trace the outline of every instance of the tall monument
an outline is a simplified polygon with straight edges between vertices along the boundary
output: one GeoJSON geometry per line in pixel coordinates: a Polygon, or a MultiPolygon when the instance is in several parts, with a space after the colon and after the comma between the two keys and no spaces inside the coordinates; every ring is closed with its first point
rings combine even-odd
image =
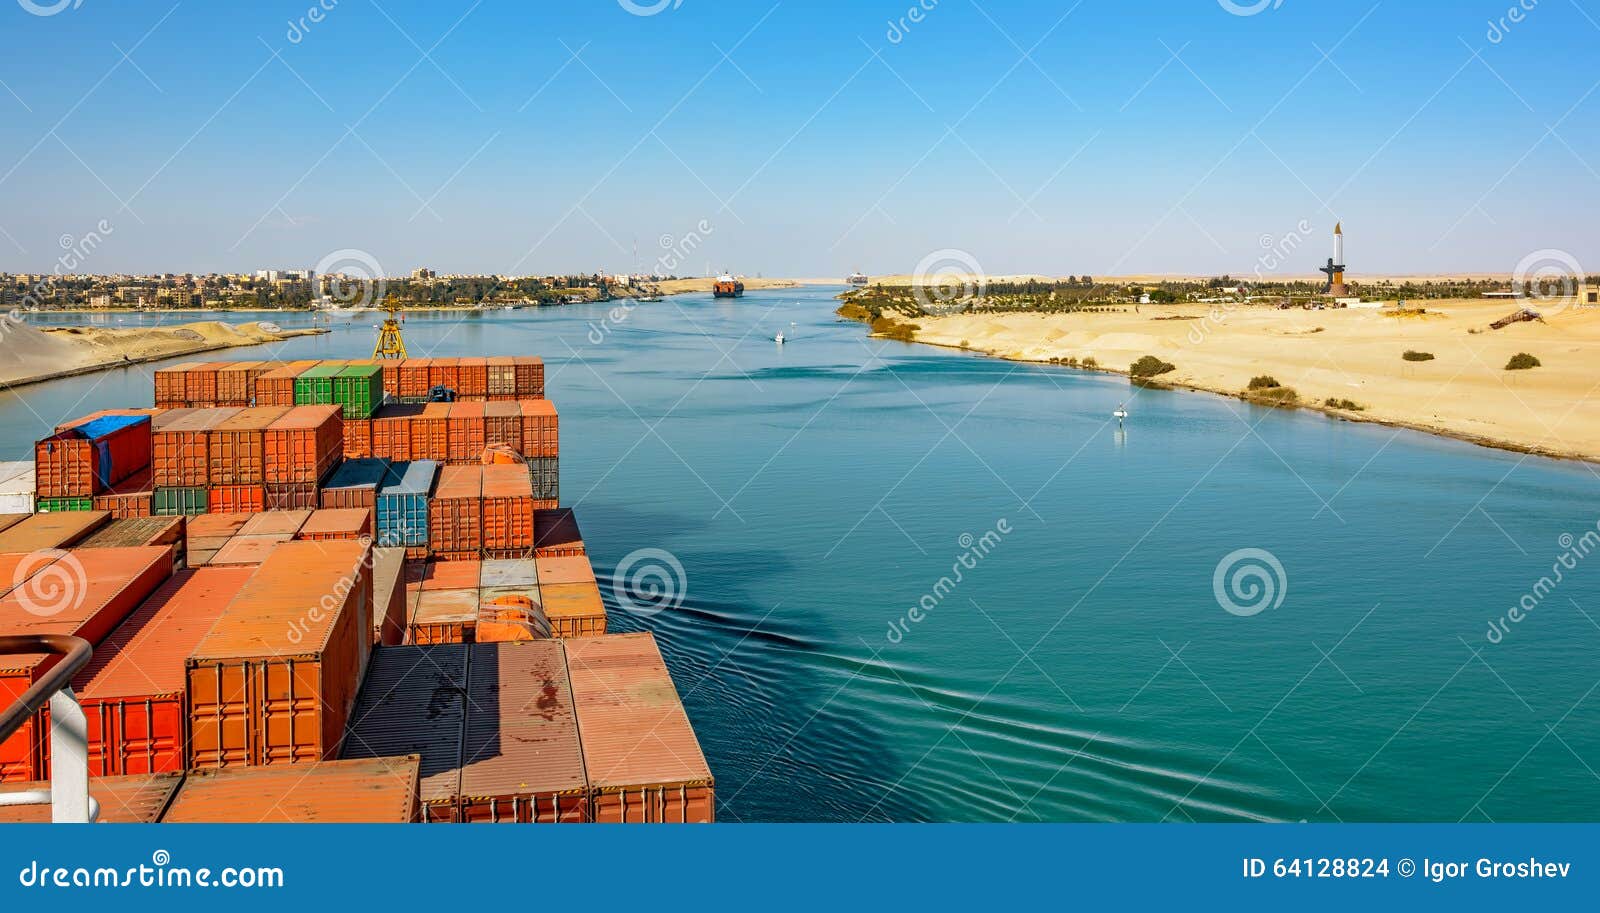
{"type": "Polygon", "coordinates": [[[1328,281],[1323,290],[1322,294],[1336,297],[1346,297],[1350,292],[1344,276],[1344,240],[1342,230],[1342,223],[1335,223],[1333,255],[1319,271],[1324,272],[1328,277],[1328,281]]]}

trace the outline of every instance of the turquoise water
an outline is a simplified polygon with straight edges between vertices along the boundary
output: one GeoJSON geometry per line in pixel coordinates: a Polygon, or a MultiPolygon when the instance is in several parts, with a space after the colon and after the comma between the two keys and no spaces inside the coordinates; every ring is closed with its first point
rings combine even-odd
{"type": "MultiPolygon", "coordinates": [[[[866,338],[862,328],[832,317],[834,289],[752,293],[734,303],[691,295],[621,311],[605,306],[410,318],[405,332],[413,355],[542,354],[562,420],[562,498],[575,505],[598,572],[608,580],[637,548],[663,549],[682,567],[681,603],[653,613],[607,589],[615,630],[655,630],[715,772],[723,820],[1592,820],[1600,813],[1600,555],[1581,559],[1493,644],[1489,624],[1507,613],[1600,517],[1597,470],[1307,414],[1273,413],[1205,394],[1129,390],[1126,380],[866,338]],[[1213,583],[1220,562],[1241,549],[1266,549],[1283,569],[1266,610],[1247,617],[1223,610],[1213,583]],[[1131,397],[1128,427],[1119,433],[1109,414],[1131,397]]],[[[30,440],[59,417],[151,399],[146,367],[62,381],[0,396],[0,458],[24,458],[30,440]]],[[[331,335],[207,357],[241,359],[367,356],[374,335],[370,319],[336,321],[331,335]]],[[[667,567],[671,560],[645,554],[631,568],[667,567]]]]}

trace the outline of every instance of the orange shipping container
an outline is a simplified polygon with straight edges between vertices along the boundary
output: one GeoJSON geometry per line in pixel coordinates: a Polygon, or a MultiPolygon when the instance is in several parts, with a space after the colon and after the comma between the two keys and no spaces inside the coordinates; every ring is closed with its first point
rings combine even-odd
{"type": "Polygon", "coordinates": [[[542,399],[545,395],[545,371],[542,359],[535,356],[515,356],[514,361],[516,384],[516,397],[523,399],[542,399]]]}
{"type": "Polygon", "coordinates": [[[431,388],[441,386],[453,391],[459,391],[459,379],[458,358],[434,358],[429,361],[429,383],[431,388]]]}
{"type": "Polygon", "coordinates": [[[565,646],[584,762],[593,796],[594,820],[601,822],[710,822],[715,819],[713,779],[653,636],[646,632],[565,641],[565,646]]]}
{"type": "Polygon", "coordinates": [[[247,568],[205,568],[181,571],[165,583],[97,648],[90,664],[75,677],[74,688],[87,716],[90,772],[95,776],[168,772],[184,770],[188,723],[184,707],[184,666],[186,658],[253,572],[247,568]]]}
{"type": "Polygon", "coordinates": [[[559,638],[587,637],[603,635],[607,632],[607,617],[602,597],[597,584],[590,583],[539,585],[540,606],[551,627],[553,636],[559,638]]]}
{"type": "Polygon", "coordinates": [[[487,359],[483,357],[464,357],[457,360],[458,385],[457,390],[458,396],[481,401],[487,395],[487,359]]]}
{"type": "Polygon", "coordinates": [[[399,645],[404,641],[407,623],[407,590],[404,582],[406,561],[403,548],[374,548],[373,555],[374,643],[389,646],[399,645]]]}
{"type": "Polygon", "coordinates": [[[449,417],[452,405],[444,403],[429,403],[424,406],[421,414],[412,420],[410,435],[411,460],[449,460],[449,417]]]}
{"type": "Polygon", "coordinates": [[[217,374],[219,369],[228,366],[225,362],[209,362],[192,365],[184,374],[184,399],[188,405],[199,407],[211,407],[217,405],[217,374]]]}
{"type": "Polygon", "coordinates": [[[278,405],[242,409],[231,417],[216,424],[211,430],[208,441],[209,485],[259,485],[264,482],[264,440],[266,428],[285,414],[287,409],[278,405]]]}
{"type": "Polygon", "coordinates": [[[487,358],[486,375],[486,395],[492,400],[508,400],[516,398],[517,386],[517,376],[514,358],[505,356],[487,358]]]}
{"type": "Polygon", "coordinates": [[[312,510],[298,509],[268,511],[252,517],[248,517],[238,531],[238,535],[251,536],[274,536],[283,541],[291,540],[310,517],[312,510]]]}
{"type": "Polygon", "coordinates": [[[288,407],[294,406],[294,381],[301,373],[321,363],[314,360],[292,362],[275,368],[259,376],[255,382],[256,405],[272,405],[288,407]]]}
{"type": "Polygon", "coordinates": [[[590,816],[588,785],[563,646],[551,640],[512,644],[479,644],[470,648],[467,682],[467,711],[460,781],[461,819],[468,822],[521,823],[585,822],[590,816]]]}
{"type": "Polygon", "coordinates": [[[306,540],[325,540],[370,538],[372,534],[372,510],[364,508],[332,508],[315,510],[294,538],[306,540]]]}
{"type": "Polygon", "coordinates": [[[259,512],[265,509],[265,493],[263,484],[252,485],[229,485],[212,487],[207,492],[207,510],[214,512],[259,512]]]}
{"type": "Polygon", "coordinates": [[[485,404],[475,402],[463,403],[459,402],[450,405],[447,430],[448,440],[448,459],[452,462],[475,462],[480,459],[485,445],[485,404]]]}
{"type": "Polygon", "coordinates": [[[441,467],[434,495],[429,507],[429,546],[435,553],[456,556],[477,557],[483,545],[482,504],[484,467],[475,465],[441,467]]]}
{"type": "MultiPolygon", "coordinates": [[[[112,517],[107,511],[70,511],[30,515],[21,521],[0,531],[0,553],[27,553],[50,549],[65,548],[76,544],[106,524],[112,517]]],[[[9,584],[13,581],[7,580],[0,583],[9,584]]]]}
{"type": "Polygon", "coordinates": [[[479,610],[478,589],[420,590],[408,624],[408,641],[413,644],[472,643],[479,610]]]}
{"type": "Polygon", "coordinates": [[[343,423],[343,454],[346,459],[357,459],[368,458],[374,455],[374,438],[373,421],[369,418],[344,418],[343,423]]]}
{"type": "Polygon", "coordinates": [[[532,554],[534,539],[534,501],[531,481],[525,466],[517,464],[482,466],[483,484],[483,548],[496,557],[520,557],[532,554]]]}
{"type": "Polygon", "coordinates": [[[374,457],[396,461],[410,461],[411,457],[411,424],[414,418],[422,414],[425,407],[419,403],[381,406],[372,421],[372,453],[374,457]]]}
{"type": "Polygon", "coordinates": [[[410,398],[428,397],[431,384],[431,358],[406,358],[398,368],[398,396],[410,398]]]}
{"type": "Polygon", "coordinates": [[[586,555],[586,549],[573,511],[569,507],[550,510],[538,510],[535,514],[535,557],[540,558],[561,557],[586,555]]]}
{"type": "Polygon", "coordinates": [[[274,483],[270,482],[265,485],[265,503],[267,511],[288,511],[317,508],[318,499],[317,483],[312,482],[274,483]]]}
{"type": "Polygon", "coordinates": [[[199,367],[199,363],[184,363],[178,365],[158,369],[153,372],[154,394],[154,402],[157,407],[182,406],[187,404],[186,389],[186,375],[191,368],[199,367]]]}
{"type": "Polygon", "coordinates": [[[255,382],[259,376],[277,367],[277,363],[256,361],[227,362],[217,370],[217,405],[247,407],[253,405],[255,382]]]}
{"type": "Polygon", "coordinates": [[[232,601],[186,662],[191,726],[191,766],[204,768],[295,763],[334,757],[369,655],[372,600],[368,545],[353,541],[296,541],[279,544],[232,601]]]}
{"type": "MultiPolygon", "coordinates": [[[[171,546],[136,548],[79,549],[46,562],[49,566],[30,575],[0,601],[0,634],[60,634],[77,636],[97,645],[173,571],[171,546]]],[[[27,781],[47,775],[48,745],[46,714],[40,713],[0,745],[0,781],[27,781]]],[[[61,659],[55,654],[0,655],[0,703],[10,705],[61,659]]]]}
{"type": "Polygon", "coordinates": [[[105,493],[95,496],[93,503],[95,511],[108,511],[113,519],[143,518],[151,516],[153,508],[153,472],[149,467],[118,484],[105,493]]]}
{"type": "MultiPolygon", "coordinates": [[[[180,772],[154,775],[91,777],[89,784],[89,794],[99,804],[97,823],[126,824],[156,824],[183,780],[180,772]]],[[[51,808],[47,805],[24,805],[8,806],[0,803],[0,824],[25,823],[51,823],[51,808]]],[[[51,784],[47,781],[0,785],[0,794],[29,791],[49,791],[51,784]]]]}
{"type": "Polygon", "coordinates": [[[520,402],[522,416],[522,454],[529,458],[559,457],[559,424],[557,412],[553,404],[547,400],[524,400],[520,402]]]}
{"type": "Polygon", "coordinates": [[[317,483],[339,462],[343,448],[341,407],[336,405],[307,405],[291,408],[280,418],[268,426],[265,433],[265,479],[272,483],[317,483]]]}
{"type": "Polygon", "coordinates": [[[463,560],[459,561],[431,561],[424,563],[418,563],[414,566],[420,570],[419,585],[424,590],[476,589],[480,586],[483,562],[476,560],[463,560]]]}
{"type": "Polygon", "coordinates": [[[177,420],[152,429],[152,479],[154,487],[199,487],[208,485],[210,460],[209,449],[210,436],[213,429],[239,413],[241,409],[230,408],[197,409],[177,420]]]}
{"type": "Polygon", "coordinates": [[[489,402],[484,405],[485,424],[484,428],[485,446],[503,444],[511,447],[520,454],[523,447],[521,409],[517,402],[489,402]]]}
{"type": "Polygon", "coordinates": [[[163,823],[328,823],[359,824],[410,823],[418,820],[419,758],[408,756],[352,761],[330,761],[287,768],[238,769],[194,771],[186,777],[162,819],[163,823]]]}

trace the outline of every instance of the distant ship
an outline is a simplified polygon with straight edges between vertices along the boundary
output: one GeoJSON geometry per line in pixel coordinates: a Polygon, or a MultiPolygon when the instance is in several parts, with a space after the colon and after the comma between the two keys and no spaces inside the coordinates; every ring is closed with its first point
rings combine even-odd
{"type": "Polygon", "coordinates": [[[847,283],[853,287],[866,287],[869,283],[869,277],[859,272],[855,272],[847,278],[847,283]]]}
{"type": "Polygon", "coordinates": [[[713,292],[714,298],[733,298],[742,296],[744,292],[744,284],[730,274],[725,273],[715,281],[713,292]]]}

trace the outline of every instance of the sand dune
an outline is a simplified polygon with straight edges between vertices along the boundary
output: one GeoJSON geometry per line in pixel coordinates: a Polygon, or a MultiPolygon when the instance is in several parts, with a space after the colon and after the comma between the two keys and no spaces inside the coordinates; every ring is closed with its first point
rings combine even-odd
{"type": "Polygon", "coordinates": [[[9,318],[0,327],[0,385],[14,386],[105,368],[240,346],[256,345],[327,332],[322,329],[268,331],[258,322],[233,325],[214,320],[163,327],[135,328],[77,327],[41,329],[9,318]]]}
{"type": "Polygon", "coordinates": [[[917,319],[917,341],[976,349],[1006,358],[1033,361],[1092,357],[1104,368],[1123,371],[1137,358],[1151,353],[1177,366],[1161,381],[1228,394],[1239,394],[1254,376],[1267,374],[1297,391],[1303,404],[1320,407],[1329,397],[1364,405],[1363,411],[1329,410],[1343,417],[1401,425],[1495,446],[1556,456],[1600,460],[1600,308],[1539,305],[1546,320],[1491,330],[1487,325],[1517,308],[1507,302],[1426,301],[1426,316],[1393,316],[1393,310],[1281,310],[1266,307],[1148,306],[1119,313],[975,315],[917,319]],[[1539,357],[1543,367],[1525,371],[1505,371],[1507,360],[1520,351],[1539,357]],[[1401,358],[1407,349],[1435,354],[1432,361],[1414,362],[1401,358]]]}

